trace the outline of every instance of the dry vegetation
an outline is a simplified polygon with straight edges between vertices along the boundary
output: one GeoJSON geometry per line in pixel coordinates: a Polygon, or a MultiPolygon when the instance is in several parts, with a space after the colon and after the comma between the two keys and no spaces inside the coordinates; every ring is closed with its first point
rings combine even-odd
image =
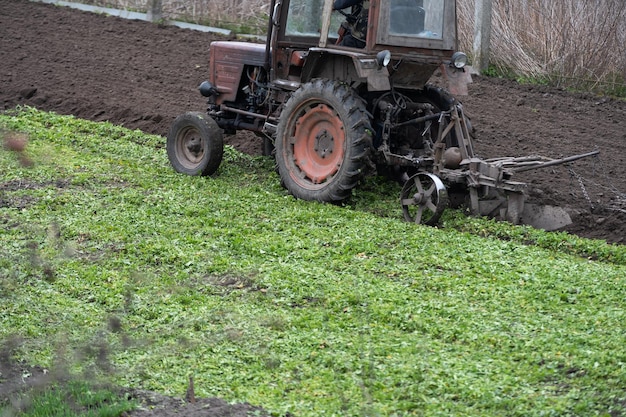
{"type": "MultiPolygon", "coordinates": [[[[238,33],[265,34],[267,27],[267,17],[269,13],[270,0],[223,0],[219,1],[203,0],[161,0],[164,19],[170,20],[178,20],[230,29],[238,33]]],[[[128,10],[146,12],[153,0],[72,0],[82,3],[128,10]]]]}
{"type": "MultiPolygon", "coordinates": [[[[599,0],[591,2],[584,0],[494,0],[492,48],[492,66],[498,73],[563,86],[587,89],[600,89],[606,92],[626,95],[626,2],[622,0],[599,0]]],[[[269,4],[269,0],[228,0],[219,2],[207,0],[161,0],[165,18],[170,19],[184,20],[227,28],[240,32],[264,33],[269,4]]],[[[460,46],[462,50],[471,51],[474,16],[474,0],[458,0],[460,46]]],[[[112,7],[146,11],[148,0],[89,0],[85,2],[112,7]]]]}
{"type": "MultiPolygon", "coordinates": [[[[623,93],[626,76],[626,3],[622,0],[599,0],[592,2],[585,0],[494,0],[492,46],[493,50],[492,63],[498,70],[515,76],[548,81],[552,84],[619,92],[621,87],[623,93]]],[[[461,45],[463,50],[472,50],[472,37],[474,0],[458,0],[460,20],[461,45]]]]}

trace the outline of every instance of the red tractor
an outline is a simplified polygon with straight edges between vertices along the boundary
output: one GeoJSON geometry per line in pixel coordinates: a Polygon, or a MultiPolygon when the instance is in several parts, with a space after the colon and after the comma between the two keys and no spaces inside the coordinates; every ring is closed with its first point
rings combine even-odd
{"type": "Polygon", "coordinates": [[[469,80],[465,54],[457,51],[456,0],[368,0],[341,10],[334,10],[333,0],[271,0],[267,40],[264,44],[235,41],[211,42],[208,80],[199,85],[200,93],[208,99],[208,111],[184,113],[173,122],[167,138],[167,155],[175,171],[191,175],[212,175],[222,161],[223,134],[234,134],[238,130],[253,131],[264,142],[264,154],[274,155],[281,181],[290,193],[299,199],[332,202],[346,201],[365,173],[376,167],[405,180],[400,198],[405,218],[415,223],[435,224],[450,202],[466,204],[474,214],[494,216],[517,223],[523,218],[525,184],[510,180],[515,171],[566,162],[586,155],[580,155],[562,160],[503,158],[487,161],[476,158],[473,150],[470,125],[459,102],[444,89],[427,83],[438,68],[456,90],[463,89],[469,80]],[[358,42],[344,42],[347,37],[357,38],[358,42]]]}

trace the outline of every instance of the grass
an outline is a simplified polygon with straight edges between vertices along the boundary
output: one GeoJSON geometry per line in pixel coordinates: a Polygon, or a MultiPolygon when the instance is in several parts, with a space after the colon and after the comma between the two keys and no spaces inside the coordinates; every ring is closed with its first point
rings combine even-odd
{"type": "Polygon", "coordinates": [[[626,313],[626,251],[624,247],[449,213],[440,229],[402,223],[396,187],[377,179],[368,180],[346,207],[295,200],[282,189],[269,159],[242,155],[228,147],[217,176],[207,178],[178,175],[169,166],[161,137],[24,108],[0,115],[0,127],[29,135],[27,154],[33,166],[21,164],[14,152],[0,152],[0,292],[0,340],[20,337],[23,342],[10,351],[12,359],[51,368],[60,356],[67,357],[75,375],[183,397],[189,375],[194,375],[196,396],[213,396],[260,405],[276,415],[327,416],[513,416],[626,415],[626,313]]]}
{"type": "MultiPolygon", "coordinates": [[[[23,409],[20,415],[30,417],[70,417],[74,416],[89,417],[120,417],[124,412],[134,410],[136,405],[109,389],[95,386],[81,381],[69,381],[62,385],[55,384],[45,387],[41,392],[29,392],[21,396],[23,409]]],[[[7,413],[2,415],[12,415],[7,413]]]]}

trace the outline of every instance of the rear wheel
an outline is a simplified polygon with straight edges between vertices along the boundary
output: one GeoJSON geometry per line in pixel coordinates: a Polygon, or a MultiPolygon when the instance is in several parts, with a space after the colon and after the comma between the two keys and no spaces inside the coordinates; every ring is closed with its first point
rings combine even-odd
{"type": "MultiPolygon", "coordinates": [[[[441,110],[444,111],[450,110],[454,106],[458,104],[458,102],[446,89],[429,84],[427,84],[424,89],[424,93],[428,100],[441,110]]],[[[450,134],[447,146],[448,148],[458,146],[460,146],[454,130],[450,134]]],[[[468,116],[464,113],[465,122],[467,126],[470,136],[473,137],[474,130],[471,121],[468,116]]]]}
{"type": "Polygon", "coordinates": [[[177,117],[172,124],[168,133],[166,147],[169,160],[174,169],[178,172],[190,175],[211,175],[219,168],[223,155],[223,132],[212,118],[201,112],[188,112],[177,117]]]}
{"type": "Polygon", "coordinates": [[[315,80],[301,86],[288,100],[277,128],[276,149],[276,162],[281,179],[285,187],[297,198],[327,202],[337,202],[347,199],[362,176],[368,160],[372,141],[370,123],[364,103],[352,89],[341,83],[329,80],[315,80]]]}

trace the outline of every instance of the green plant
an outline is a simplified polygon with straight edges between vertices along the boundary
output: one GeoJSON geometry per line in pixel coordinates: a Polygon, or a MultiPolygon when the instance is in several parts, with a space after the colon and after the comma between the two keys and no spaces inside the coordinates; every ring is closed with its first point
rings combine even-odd
{"type": "Polygon", "coordinates": [[[117,417],[128,411],[135,409],[135,403],[126,399],[119,393],[103,387],[98,387],[79,381],[73,380],[60,385],[51,385],[46,387],[40,392],[33,390],[22,393],[20,402],[24,408],[13,410],[9,407],[0,404],[2,415],[12,415],[12,411],[19,411],[19,415],[25,417],[68,417],[72,416],[95,417],[117,417]]]}
{"type": "Polygon", "coordinates": [[[278,415],[470,415],[619,415],[625,412],[623,382],[626,378],[624,314],[626,248],[448,212],[441,228],[417,226],[400,221],[396,190],[385,191],[383,179],[373,178],[343,207],[296,200],[283,190],[269,158],[247,156],[227,147],[223,163],[214,177],[190,177],[173,173],[162,146],[164,139],[102,123],[94,123],[26,108],[0,114],[0,126],[29,136],[26,152],[33,164],[24,167],[12,152],[0,152],[0,243],[1,339],[19,335],[21,341],[10,354],[14,360],[52,368],[63,345],[74,373],[111,379],[124,386],[183,396],[192,373],[197,396],[213,396],[260,405],[278,415]]]}

